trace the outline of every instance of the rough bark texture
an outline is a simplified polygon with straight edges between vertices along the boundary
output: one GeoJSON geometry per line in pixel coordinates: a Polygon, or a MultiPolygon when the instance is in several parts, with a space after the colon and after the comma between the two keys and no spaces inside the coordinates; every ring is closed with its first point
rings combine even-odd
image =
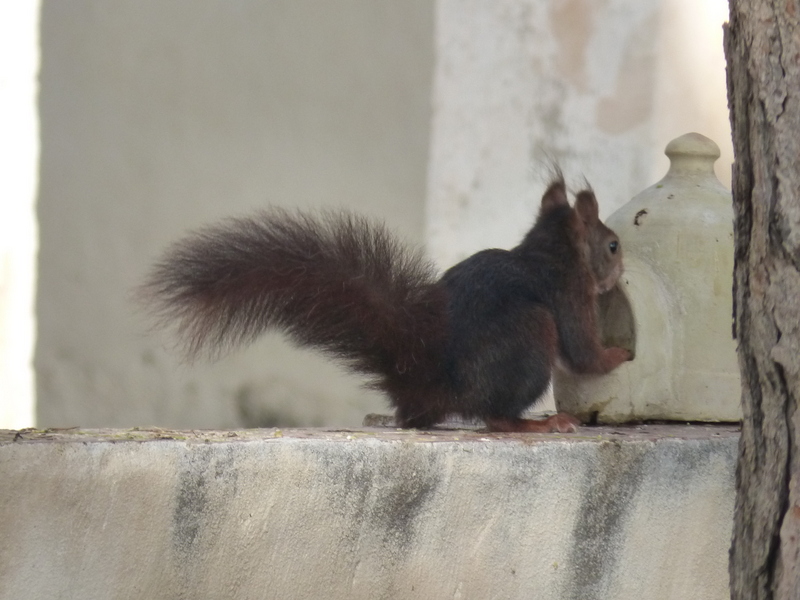
{"type": "Polygon", "coordinates": [[[728,65],[728,88],[735,157],[733,184],[735,224],[734,317],[742,379],[743,423],[738,462],[736,512],[730,560],[731,595],[733,599],[798,598],[800,593],[800,453],[798,449],[800,384],[800,26],[800,0],[730,0],[730,22],[726,29],[726,50],[728,65]]]}

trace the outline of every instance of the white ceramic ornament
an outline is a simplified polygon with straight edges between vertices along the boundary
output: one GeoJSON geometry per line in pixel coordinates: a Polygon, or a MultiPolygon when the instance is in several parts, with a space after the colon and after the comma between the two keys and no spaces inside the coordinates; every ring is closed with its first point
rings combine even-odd
{"type": "Polygon", "coordinates": [[[665,152],[672,163],[664,179],[642,192],[613,214],[606,222],[620,237],[625,271],[616,288],[600,298],[600,321],[605,346],[622,346],[632,351],[635,359],[602,376],[581,376],[558,370],[554,375],[554,393],[557,408],[589,422],[610,423],[644,420],[712,421],[738,421],[740,417],[740,378],[732,330],[733,219],[731,196],[714,175],[713,164],[720,155],[718,146],[711,140],[694,132],[670,141],[665,152]]]}

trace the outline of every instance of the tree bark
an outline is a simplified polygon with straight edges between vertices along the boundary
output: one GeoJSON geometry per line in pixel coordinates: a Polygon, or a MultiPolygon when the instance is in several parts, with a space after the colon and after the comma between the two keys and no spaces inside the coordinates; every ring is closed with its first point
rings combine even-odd
{"type": "Polygon", "coordinates": [[[800,23],[800,0],[730,0],[730,23],[726,26],[725,47],[728,65],[728,91],[735,160],[733,178],[735,258],[734,277],[734,333],[737,339],[742,382],[743,419],[737,471],[737,493],[730,563],[731,598],[743,600],[800,598],[800,452],[798,448],[800,385],[800,23]]]}

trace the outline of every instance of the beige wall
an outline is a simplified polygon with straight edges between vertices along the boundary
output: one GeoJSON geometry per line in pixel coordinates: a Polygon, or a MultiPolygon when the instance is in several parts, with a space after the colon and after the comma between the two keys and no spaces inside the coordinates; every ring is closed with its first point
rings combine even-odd
{"type": "Polygon", "coordinates": [[[547,163],[558,161],[570,182],[580,186],[586,177],[597,193],[604,217],[665,175],[669,163],[662,153],[668,141],[693,130],[714,139],[724,152],[716,170],[723,183],[730,188],[731,143],[726,98],[722,27],[728,11],[725,0],[500,0],[438,0],[437,5],[437,61],[426,230],[433,255],[448,264],[487,246],[511,247],[531,224],[548,176],[547,163]]]}
{"type": "Polygon", "coordinates": [[[42,14],[41,124],[42,128],[41,186],[38,209],[41,228],[37,314],[39,329],[36,356],[39,425],[228,427],[267,424],[359,424],[364,413],[385,408],[381,397],[360,390],[357,378],[341,374],[327,361],[289,348],[274,336],[217,363],[180,366],[163,338],[146,333],[144,320],[134,312],[128,293],[167,244],[197,225],[273,203],[300,207],[346,206],[381,218],[413,242],[421,243],[429,124],[433,5],[429,0],[344,0],[320,3],[310,0],[174,0],[170,1],[44,0],[42,14]]]}

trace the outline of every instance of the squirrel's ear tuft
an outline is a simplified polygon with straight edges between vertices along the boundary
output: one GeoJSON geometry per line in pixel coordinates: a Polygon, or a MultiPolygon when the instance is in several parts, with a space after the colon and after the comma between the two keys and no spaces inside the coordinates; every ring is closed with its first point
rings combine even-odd
{"type": "Polygon", "coordinates": [[[544,214],[561,206],[568,206],[569,202],[567,196],[565,183],[559,171],[558,178],[552,181],[542,197],[541,204],[540,214],[544,214]]]}
{"type": "Polygon", "coordinates": [[[589,190],[585,190],[578,193],[576,199],[574,208],[585,225],[595,225],[599,220],[599,207],[593,191],[589,190]]]}

